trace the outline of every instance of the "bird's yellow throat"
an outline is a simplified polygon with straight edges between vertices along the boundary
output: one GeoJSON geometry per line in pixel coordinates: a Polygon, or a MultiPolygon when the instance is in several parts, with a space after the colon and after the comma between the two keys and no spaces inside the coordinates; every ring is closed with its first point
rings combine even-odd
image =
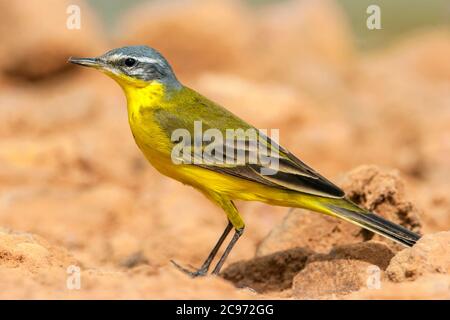
{"type": "Polygon", "coordinates": [[[137,111],[133,109],[142,107],[151,108],[160,104],[163,99],[164,99],[166,91],[165,85],[157,81],[152,82],[143,87],[138,87],[130,85],[122,86],[123,89],[127,98],[129,111],[137,111]]]}
{"type": "Polygon", "coordinates": [[[106,73],[120,85],[126,95],[129,115],[131,117],[137,113],[142,108],[152,108],[156,106],[160,106],[162,101],[165,97],[166,89],[164,84],[158,81],[154,81],[148,82],[139,80],[123,75],[119,75],[106,73]]]}

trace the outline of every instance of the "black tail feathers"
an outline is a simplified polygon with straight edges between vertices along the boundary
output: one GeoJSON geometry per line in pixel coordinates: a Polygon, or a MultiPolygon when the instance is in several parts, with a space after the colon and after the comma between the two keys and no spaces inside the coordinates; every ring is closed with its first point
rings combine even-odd
{"type": "Polygon", "coordinates": [[[417,234],[399,225],[385,219],[371,212],[367,211],[348,201],[345,206],[340,206],[336,204],[327,204],[326,207],[332,211],[336,215],[350,222],[358,225],[375,233],[379,234],[408,247],[412,246],[420,239],[420,235],[417,234]]]}

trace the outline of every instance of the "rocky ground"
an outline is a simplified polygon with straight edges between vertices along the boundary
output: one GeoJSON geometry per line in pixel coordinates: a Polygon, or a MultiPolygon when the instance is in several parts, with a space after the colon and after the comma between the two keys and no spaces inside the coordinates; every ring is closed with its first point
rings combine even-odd
{"type": "Polygon", "coordinates": [[[108,38],[92,11],[82,2],[82,30],[65,29],[67,1],[34,0],[25,5],[0,0],[0,117],[3,121],[0,127],[0,298],[206,298],[383,299],[450,299],[450,291],[450,126],[450,30],[432,29],[412,33],[392,46],[369,52],[357,51],[344,15],[332,1],[288,1],[251,11],[240,2],[228,1],[154,1],[127,12],[118,24],[117,33],[108,38]],[[180,80],[218,102],[259,128],[279,128],[282,144],[344,189],[352,200],[425,236],[412,248],[406,249],[352,225],[310,212],[243,202],[237,204],[247,223],[246,232],[231,255],[220,277],[190,279],[172,267],[170,258],[186,265],[199,266],[226,225],[225,215],[194,190],[162,176],[147,164],[132,140],[127,123],[125,100],[119,87],[101,74],[67,65],[68,56],[98,55],[109,48],[136,43],[157,47],[172,62],[180,80]]]}

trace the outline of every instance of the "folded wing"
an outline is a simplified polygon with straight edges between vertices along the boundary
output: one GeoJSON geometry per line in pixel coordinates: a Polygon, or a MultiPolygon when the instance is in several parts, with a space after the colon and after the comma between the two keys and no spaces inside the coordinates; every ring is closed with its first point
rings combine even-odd
{"type": "Polygon", "coordinates": [[[201,121],[203,130],[218,129],[226,137],[226,129],[240,129],[244,130],[252,129],[257,131],[257,146],[266,148],[268,161],[256,160],[258,161],[249,161],[251,155],[256,145],[245,141],[238,141],[243,138],[238,136],[234,141],[223,139],[223,147],[214,148],[213,152],[208,152],[209,161],[202,161],[203,153],[209,143],[201,145],[201,152],[192,146],[192,159],[198,159],[190,164],[203,168],[276,188],[327,197],[338,198],[344,197],[344,192],[338,187],[301,161],[288,151],[227,110],[201,96],[197,96],[190,105],[185,102],[183,106],[170,109],[162,108],[154,111],[154,119],[168,136],[170,138],[173,130],[180,128],[188,130],[194,137],[194,121],[201,121]],[[241,158],[236,159],[237,155],[245,155],[244,162],[241,158]],[[228,161],[222,161],[227,157],[228,161]],[[230,160],[230,150],[232,155],[230,160]]]}

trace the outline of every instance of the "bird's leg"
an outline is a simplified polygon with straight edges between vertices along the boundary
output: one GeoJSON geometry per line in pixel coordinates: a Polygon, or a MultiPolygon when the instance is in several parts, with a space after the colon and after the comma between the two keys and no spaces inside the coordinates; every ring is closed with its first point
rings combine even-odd
{"type": "Polygon", "coordinates": [[[242,229],[235,229],[235,233],[232,239],[225,250],[219,261],[215,267],[212,273],[214,275],[218,275],[226,259],[236,243],[243,233],[244,232],[244,228],[240,228],[242,229]]]}
{"type": "Polygon", "coordinates": [[[235,233],[232,239],[226,248],[223,254],[219,260],[212,273],[214,275],[218,275],[226,259],[236,243],[243,233],[244,232],[245,224],[236,207],[233,201],[221,198],[219,203],[220,203],[222,207],[225,211],[229,220],[232,224],[235,230],[235,233]]]}
{"type": "Polygon", "coordinates": [[[212,193],[205,194],[212,200],[223,208],[227,215],[229,223],[216,245],[213,249],[201,268],[199,270],[192,272],[180,266],[173,261],[172,262],[178,269],[194,277],[206,275],[206,274],[211,263],[225,239],[233,227],[235,230],[235,234],[225,250],[219,261],[211,274],[218,275],[227,257],[240,237],[243,233],[245,225],[236,207],[232,201],[218,194],[212,193]]]}
{"type": "Polygon", "coordinates": [[[199,269],[195,271],[190,271],[176,263],[175,261],[171,260],[172,264],[180,270],[189,275],[193,277],[203,276],[206,275],[212,262],[221,246],[228,235],[232,228],[233,227],[231,222],[229,222],[223,233],[210,253],[207,258],[199,269]]]}

